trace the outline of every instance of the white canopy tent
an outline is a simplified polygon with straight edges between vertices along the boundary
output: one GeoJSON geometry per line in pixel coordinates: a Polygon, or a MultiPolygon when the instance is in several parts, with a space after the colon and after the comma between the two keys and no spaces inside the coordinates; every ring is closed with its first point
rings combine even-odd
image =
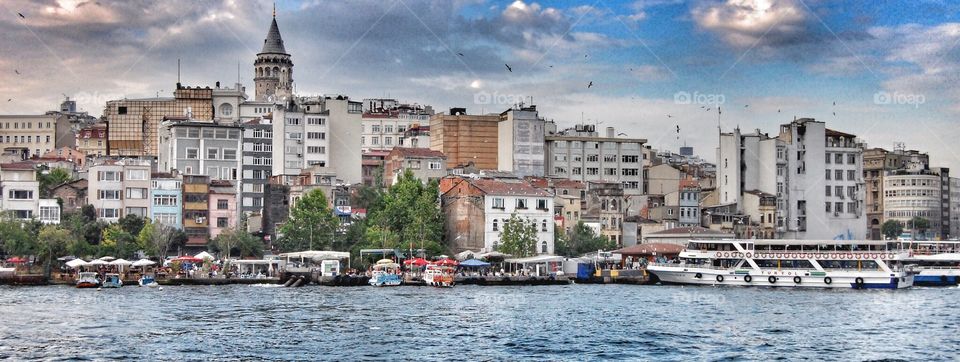
{"type": "Polygon", "coordinates": [[[67,266],[75,269],[84,266],[88,265],[89,263],[81,259],[74,259],[67,262],[66,263],[67,266]]]}
{"type": "Polygon", "coordinates": [[[279,269],[280,267],[281,260],[275,259],[263,259],[249,260],[240,259],[238,260],[230,260],[229,265],[231,266],[236,266],[241,275],[247,273],[252,274],[260,270],[259,266],[264,268],[268,277],[273,277],[279,269]]]}
{"type": "Polygon", "coordinates": [[[216,258],[211,254],[205,251],[204,251],[195,255],[194,257],[198,259],[204,260],[208,259],[211,260],[215,260],[216,258]]]}
{"type": "Polygon", "coordinates": [[[473,258],[475,254],[473,251],[467,250],[462,252],[455,254],[455,257],[458,261],[462,261],[473,258]]]}
{"type": "Polygon", "coordinates": [[[104,265],[108,265],[111,264],[107,261],[102,259],[97,259],[89,262],[87,265],[96,266],[104,265]]]}
{"type": "Polygon", "coordinates": [[[554,273],[563,274],[562,265],[565,258],[561,256],[551,255],[539,255],[523,258],[506,259],[504,262],[514,266],[519,265],[519,268],[510,268],[513,270],[523,270],[529,272],[528,266],[533,265],[535,276],[541,276],[545,274],[554,273]]]}
{"type": "Polygon", "coordinates": [[[147,259],[141,259],[137,261],[132,263],[131,265],[135,267],[141,267],[154,265],[157,263],[147,259]]]}

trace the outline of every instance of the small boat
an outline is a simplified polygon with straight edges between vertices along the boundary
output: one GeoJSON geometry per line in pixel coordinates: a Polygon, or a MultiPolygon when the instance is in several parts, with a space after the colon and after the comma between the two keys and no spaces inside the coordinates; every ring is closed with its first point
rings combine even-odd
{"type": "Polygon", "coordinates": [[[434,264],[430,264],[426,266],[423,279],[428,285],[438,287],[452,287],[455,285],[454,278],[454,269],[450,266],[434,264]]]}
{"type": "Polygon", "coordinates": [[[142,287],[155,287],[159,286],[154,277],[154,276],[143,275],[138,281],[138,285],[142,287]]]}
{"type": "Polygon", "coordinates": [[[97,277],[97,273],[91,272],[81,272],[78,276],[76,283],[76,288],[96,288],[100,286],[100,281],[97,277]]]}
{"type": "Polygon", "coordinates": [[[106,274],[101,286],[103,288],[119,288],[123,286],[123,283],[119,275],[120,274],[106,274]]]}
{"type": "Polygon", "coordinates": [[[373,268],[371,277],[368,282],[371,286],[399,286],[402,282],[399,265],[388,259],[381,259],[373,268]]]}

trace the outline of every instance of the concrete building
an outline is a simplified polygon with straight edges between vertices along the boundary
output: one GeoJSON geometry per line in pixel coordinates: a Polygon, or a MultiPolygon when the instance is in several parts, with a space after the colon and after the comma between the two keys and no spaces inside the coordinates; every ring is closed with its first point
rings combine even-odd
{"type": "Polygon", "coordinates": [[[213,119],[212,89],[208,87],[184,87],[178,83],[172,98],[166,97],[113,100],[107,102],[103,115],[106,121],[108,142],[106,144],[107,149],[105,155],[116,156],[158,156],[158,132],[161,122],[167,117],[184,117],[190,119],[213,119]]]}
{"type": "Polygon", "coordinates": [[[245,215],[261,214],[264,203],[264,191],[272,175],[273,161],[273,142],[272,121],[268,118],[247,121],[243,123],[243,133],[241,175],[240,211],[245,215]]]}
{"type": "Polygon", "coordinates": [[[0,204],[0,210],[10,213],[12,217],[23,220],[36,219],[46,224],[58,224],[60,220],[60,207],[55,199],[41,199],[39,192],[39,183],[37,179],[36,168],[32,163],[24,162],[0,164],[0,187],[3,191],[3,197],[0,204]]]}
{"type": "Polygon", "coordinates": [[[384,174],[385,159],[390,154],[390,151],[375,150],[362,153],[362,181],[365,186],[375,186],[382,187],[385,179],[384,174]]]}
{"type": "MultiPolygon", "coordinates": [[[[744,195],[748,190],[776,195],[776,236],[780,238],[801,239],[859,239],[867,236],[863,202],[864,195],[862,161],[863,146],[854,135],[827,129],[824,123],[806,117],[781,126],[779,135],[774,138],[762,133],[742,134],[738,128],[731,133],[722,133],[718,150],[718,188],[720,205],[734,204],[738,214],[744,214],[744,195]]],[[[746,220],[746,225],[755,225],[761,220],[746,220]]]]}
{"type": "Polygon", "coordinates": [[[608,126],[605,136],[601,137],[596,133],[593,125],[577,125],[576,127],[545,136],[545,169],[547,177],[556,178],[565,178],[585,182],[616,182],[622,184],[625,195],[642,195],[643,174],[641,161],[643,146],[645,139],[617,137],[613,128],[608,126]]]}
{"type": "Polygon", "coordinates": [[[62,200],[62,208],[64,212],[71,212],[80,211],[84,205],[88,204],[87,196],[88,186],[88,180],[85,178],[81,178],[54,187],[51,191],[51,198],[62,200]]]}
{"type": "Polygon", "coordinates": [[[535,224],[537,229],[535,250],[539,254],[554,254],[554,245],[553,196],[545,191],[534,187],[522,180],[504,180],[464,178],[457,176],[448,176],[441,180],[440,186],[441,200],[441,207],[445,215],[446,239],[451,250],[456,253],[467,250],[476,251],[490,251],[497,250],[504,224],[514,214],[527,221],[535,224]]]}
{"type": "Polygon", "coordinates": [[[412,145],[408,138],[407,131],[413,128],[428,125],[430,117],[434,113],[432,107],[413,104],[402,104],[392,99],[364,99],[361,130],[361,145],[364,151],[377,150],[390,150],[394,147],[428,147],[429,143],[420,143],[423,139],[417,139],[419,145],[412,145]]]}
{"type": "Polygon", "coordinates": [[[99,158],[105,156],[107,153],[107,128],[105,123],[100,123],[81,129],[76,135],[77,150],[89,156],[99,158]]]}
{"type": "Polygon", "coordinates": [[[127,215],[134,215],[147,218],[150,214],[151,198],[151,172],[152,166],[150,161],[137,159],[101,159],[93,162],[89,169],[88,175],[89,191],[89,202],[97,211],[99,220],[114,222],[127,215]]]}
{"type": "Polygon", "coordinates": [[[960,234],[960,178],[952,177],[950,179],[950,224],[951,230],[950,232],[951,238],[956,239],[960,234]]]}
{"type": "Polygon", "coordinates": [[[183,229],[183,195],[182,180],[179,176],[169,173],[153,173],[151,176],[152,180],[150,218],[156,223],[162,224],[179,229],[183,229]]]}
{"type": "Polygon", "coordinates": [[[275,110],[273,116],[273,135],[274,153],[273,174],[285,176],[284,182],[289,182],[299,174],[301,170],[310,166],[328,167],[336,170],[337,177],[342,183],[352,184],[362,182],[362,162],[360,141],[362,104],[342,95],[338,96],[304,97],[298,98],[291,107],[280,107],[275,110]]]}
{"type": "Polygon", "coordinates": [[[384,186],[395,185],[399,178],[406,170],[410,170],[416,178],[426,184],[432,181],[437,181],[447,175],[447,169],[446,158],[441,152],[432,150],[427,148],[407,148],[395,147],[385,159],[384,176],[384,186]]]}
{"type": "Polygon", "coordinates": [[[916,172],[900,171],[888,171],[883,178],[883,196],[882,200],[884,213],[883,220],[895,220],[899,222],[915,237],[922,240],[929,240],[949,237],[949,211],[950,206],[949,197],[949,177],[947,172],[947,186],[943,185],[944,180],[939,172],[925,170],[916,172]],[[915,216],[928,220],[929,226],[925,235],[915,228],[911,221],[915,216]],[[946,191],[946,205],[944,205],[944,191],[946,191]]]}
{"type": "Polygon", "coordinates": [[[417,125],[415,124],[410,126],[403,135],[404,139],[404,144],[409,145],[406,147],[417,148],[430,148],[430,127],[428,122],[424,124],[417,125]]]}
{"type": "Polygon", "coordinates": [[[544,177],[544,150],[545,120],[539,117],[535,104],[525,107],[521,105],[507,110],[501,113],[498,128],[498,170],[512,172],[521,177],[528,176],[544,177]]]}
{"type": "Polygon", "coordinates": [[[449,114],[435,114],[430,119],[430,148],[447,156],[447,162],[450,167],[465,165],[472,162],[475,167],[481,170],[496,170],[498,166],[498,129],[499,115],[466,115],[466,108],[451,108],[449,114]]]}
{"type": "Polygon", "coordinates": [[[868,227],[868,238],[875,240],[880,240],[884,237],[881,232],[881,226],[885,220],[883,207],[884,179],[887,173],[894,171],[917,172],[929,168],[929,155],[915,150],[907,150],[899,147],[891,151],[881,148],[873,148],[865,150],[863,156],[863,164],[865,187],[865,205],[868,227]]]}
{"type": "Polygon", "coordinates": [[[3,154],[16,155],[15,159],[23,160],[33,157],[38,157],[56,148],[62,143],[72,146],[74,139],[64,140],[67,136],[62,134],[65,129],[69,137],[73,137],[67,117],[54,114],[52,115],[0,115],[0,146],[3,150],[3,154]]]}
{"type": "Polygon", "coordinates": [[[205,250],[210,238],[209,235],[209,186],[211,181],[209,176],[203,175],[182,175],[183,221],[184,230],[188,239],[186,245],[187,250],[205,250]]]}
{"type": "Polygon", "coordinates": [[[208,205],[209,215],[209,239],[214,239],[224,231],[236,226],[238,214],[236,200],[236,188],[230,181],[218,180],[212,180],[209,188],[208,205]]]}
{"type": "Polygon", "coordinates": [[[599,235],[607,238],[616,243],[618,248],[623,246],[622,241],[622,225],[626,214],[628,199],[624,193],[623,184],[615,182],[587,182],[586,203],[586,207],[581,214],[581,218],[586,219],[596,220],[600,225],[599,235]]]}
{"type": "Polygon", "coordinates": [[[200,121],[178,117],[168,117],[161,123],[159,135],[158,172],[170,172],[175,171],[184,175],[206,175],[212,180],[238,180],[241,167],[241,136],[243,128],[235,123],[218,123],[210,121],[200,121]]]}

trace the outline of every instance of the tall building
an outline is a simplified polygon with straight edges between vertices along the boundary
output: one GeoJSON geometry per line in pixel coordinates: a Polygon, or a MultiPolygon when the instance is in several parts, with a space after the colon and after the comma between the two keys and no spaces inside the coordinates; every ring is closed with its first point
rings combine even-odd
{"type": "Polygon", "coordinates": [[[233,123],[218,123],[210,121],[199,121],[182,117],[166,117],[160,126],[159,133],[160,144],[158,156],[158,171],[165,172],[176,171],[184,175],[206,175],[212,180],[237,180],[239,175],[241,157],[240,156],[242,127],[233,123]]]}
{"type": "Polygon", "coordinates": [[[254,63],[255,77],[255,100],[281,103],[293,98],[293,63],[290,55],[286,52],[276,19],[276,11],[274,10],[273,18],[262,48],[254,63]]]}
{"type": "Polygon", "coordinates": [[[152,166],[150,161],[137,159],[106,159],[97,161],[90,167],[88,172],[89,182],[88,201],[98,212],[98,219],[109,222],[115,222],[127,215],[135,215],[141,217],[150,217],[151,195],[151,172],[152,166]]]}
{"type": "Polygon", "coordinates": [[[498,166],[498,132],[499,115],[467,115],[465,108],[451,108],[449,114],[436,114],[430,117],[430,148],[447,156],[447,162],[450,167],[454,167],[471,163],[480,170],[496,170],[498,166]]]}
{"type": "MultiPolygon", "coordinates": [[[[11,155],[13,159],[23,160],[34,156],[38,157],[56,148],[61,141],[57,138],[60,133],[57,129],[70,131],[70,125],[66,117],[55,114],[49,115],[0,115],[0,147],[5,155],[11,155]]],[[[72,138],[68,144],[73,144],[72,138]]],[[[73,137],[72,132],[68,137],[73,137]]]]}
{"type": "Polygon", "coordinates": [[[178,83],[173,98],[164,97],[114,100],[107,102],[103,115],[107,124],[107,156],[156,156],[158,152],[158,138],[157,133],[160,123],[166,117],[184,117],[194,119],[213,119],[213,105],[212,100],[213,90],[208,87],[184,87],[178,83]]]}
{"type": "Polygon", "coordinates": [[[362,104],[342,96],[301,97],[288,107],[277,107],[273,114],[273,140],[274,150],[273,175],[284,175],[284,182],[289,182],[298,175],[302,169],[314,166],[325,167],[335,170],[338,180],[343,183],[352,184],[362,182],[362,155],[360,143],[362,104]]]}
{"type": "MultiPolygon", "coordinates": [[[[758,131],[752,134],[741,134],[739,128],[730,133],[721,133],[718,151],[717,187],[720,205],[731,205],[742,214],[746,208],[744,194],[748,192],[759,192],[776,196],[776,237],[793,239],[857,239],[866,237],[866,225],[863,207],[862,148],[855,135],[827,129],[824,123],[806,117],[781,126],[779,136],[771,137],[758,131]]],[[[748,227],[765,220],[748,220],[748,227]]],[[[762,203],[763,197],[753,198],[762,203]]]]}
{"type": "Polygon", "coordinates": [[[865,187],[865,205],[868,227],[868,238],[875,240],[880,240],[884,237],[881,232],[881,226],[885,220],[884,203],[885,187],[884,177],[890,172],[894,171],[917,172],[929,168],[929,155],[915,150],[906,150],[901,147],[897,147],[892,152],[882,148],[873,148],[865,150],[863,156],[863,164],[865,187]]]}
{"type": "Polygon", "coordinates": [[[189,175],[185,174],[182,176],[183,220],[184,230],[188,239],[185,246],[191,250],[206,250],[209,239],[209,193],[210,177],[205,175],[189,175]]]}
{"type": "Polygon", "coordinates": [[[183,201],[182,192],[181,178],[171,173],[152,173],[152,180],[150,218],[155,222],[179,229],[183,229],[183,212],[182,205],[183,201]]]}
{"type": "Polygon", "coordinates": [[[498,128],[498,170],[512,172],[520,177],[531,176],[544,176],[544,150],[545,120],[540,118],[535,105],[527,106],[520,105],[507,110],[501,113],[498,128]]]}
{"type": "Polygon", "coordinates": [[[604,136],[599,136],[593,125],[578,125],[573,128],[545,136],[545,167],[547,177],[569,179],[584,182],[614,182],[623,184],[624,195],[642,195],[643,174],[641,161],[643,146],[647,139],[617,137],[613,128],[608,127],[604,136]]]}
{"type": "Polygon", "coordinates": [[[272,174],[273,156],[273,146],[272,123],[269,118],[264,118],[247,121],[243,123],[243,150],[241,170],[241,181],[240,210],[246,214],[261,213],[264,202],[264,196],[265,188],[272,174]]]}
{"type": "Polygon", "coordinates": [[[89,156],[99,158],[106,155],[107,133],[107,129],[106,124],[97,124],[81,129],[76,135],[76,141],[77,149],[89,156]]]}
{"type": "Polygon", "coordinates": [[[949,196],[949,170],[941,170],[901,171],[888,171],[883,178],[883,221],[896,220],[915,237],[923,239],[949,238],[950,230],[949,209],[950,205],[949,196]],[[912,220],[918,217],[928,220],[928,228],[922,232],[912,224],[912,220]]]}
{"type": "Polygon", "coordinates": [[[960,178],[952,177],[950,179],[950,228],[951,226],[950,236],[953,238],[960,236],[960,178]]]}
{"type": "Polygon", "coordinates": [[[412,145],[405,134],[412,128],[428,125],[430,117],[433,113],[432,107],[428,106],[401,104],[391,99],[363,99],[364,110],[362,115],[361,138],[361,145],[364,151],[377,150],[389,150],[396,146],[401,147],[424,147],[428,145],[418,146],[412,145]]]}
{"type": "Polygon", "coordinates": [[[214,239],[221,233],[237,225],[237,219],[238,215],[236,201],[237,194],[236,188],[230,181],[218,180],[212,180],[209,187],[208,206],[209,227],[208,230],[210,239],[214,239]]]}

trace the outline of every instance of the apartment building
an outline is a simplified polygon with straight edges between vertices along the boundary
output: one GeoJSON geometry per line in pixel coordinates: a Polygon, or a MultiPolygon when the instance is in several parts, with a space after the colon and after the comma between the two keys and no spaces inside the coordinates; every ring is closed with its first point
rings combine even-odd
{"type": "Polygon", "coordinates": [[[152,166],[150,160],[132,159],[104,159],[94,161],[89,168],[88,175],[89,194],[88,199],[90,203],[97,211],[99,219],[108,222],[115,222],[126,215],[135,215],[141,217],[149,217],[151,204],[151,172],[152,166]]]}

